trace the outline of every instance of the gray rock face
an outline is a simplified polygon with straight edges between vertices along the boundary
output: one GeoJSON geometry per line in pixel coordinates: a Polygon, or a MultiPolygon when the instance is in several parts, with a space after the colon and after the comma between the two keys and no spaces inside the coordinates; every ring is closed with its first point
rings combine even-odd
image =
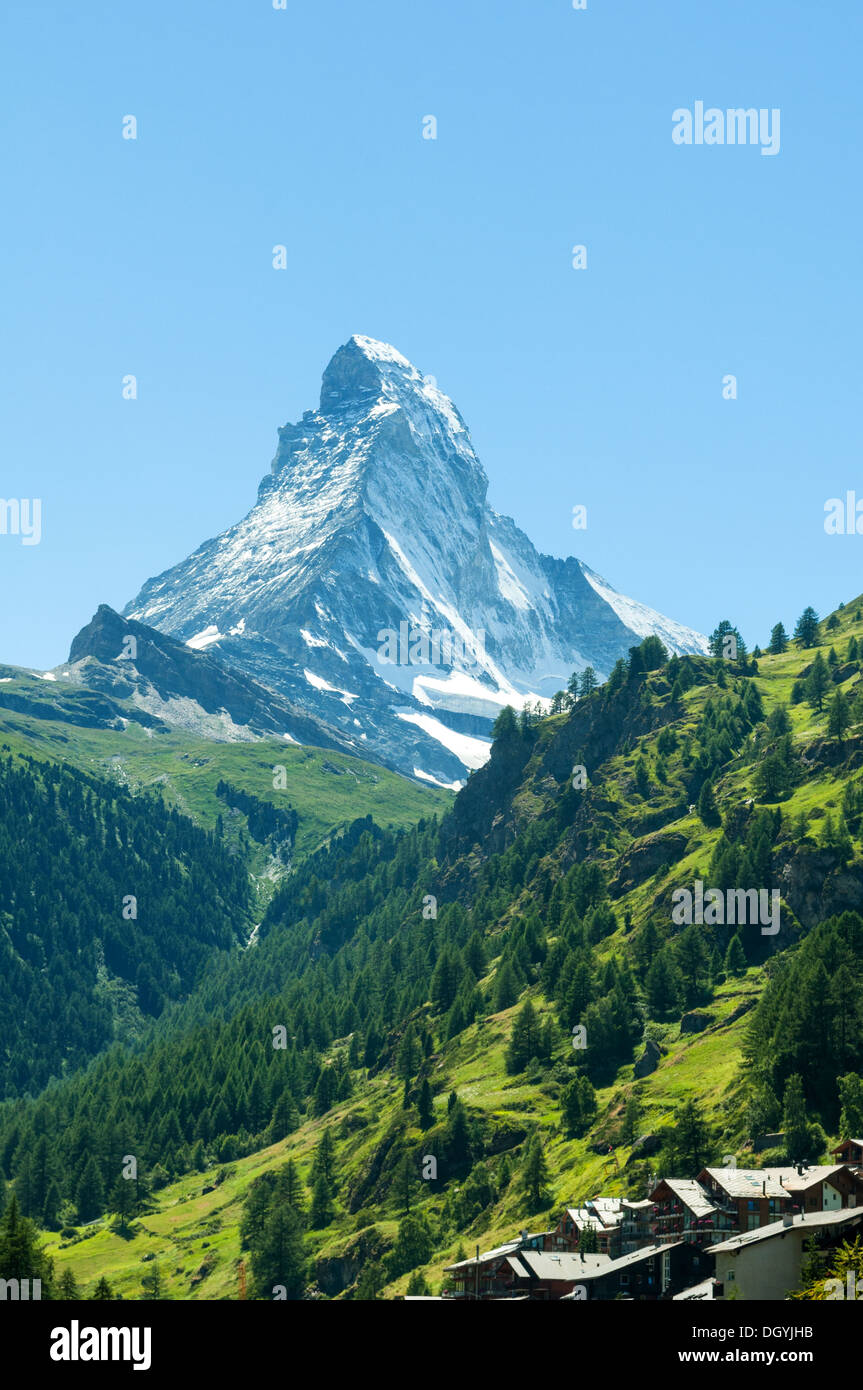
{"type": "Polygon", "coordinates": [[[680,1035],[700,1033],[714,1022],[714,1015],[697,1010],[693,1010],[683,1015],[680,1025],[680,1035]]]}
{"type": "Polygon", "coordinates": [[[654,632],[677,653],[705,651],[704,637],[619,594],[580,561],[542,556],[511,520],[494,512],[487,503],[488,482],[460,413],[436,385],[387,344],[355,336],[337,352],[324,372],[319,409],[280,429],[278,450],[248,517],[145,586],[124,613],[219,659],[340,733],[350,750],[422,779],[453,785],[487,759],[490,727],[503,705],[548,698],[565,685],[571,672],[592,665],[602,679],[629,647],[654,632]]]}
{"type": "Polygon", "coordinates": [[[639,1137],[633,1145],[630,1155],[630,1160],[646,1157],[658,1151],[662,1145],[662,1136],[650,1132],[639,1137]]]}
{"type": "Polygon", "coordinates": [[[635,1079],[642,1079],[656,1070],[662,1057],[660,1047],[652,1040],[647,1040],[644,1050],[640,1057],[636,1060],[633,1074],[635,1079]]]}
{"type": "Polygon", "coordinates": [[[658,834],[643,838],[630,846],[622,856],[617,876],[611,887],[612,896],[617,896],[644,882],[660,869],[677,861],[685,850],[687,842],[686,836],[676,831],[664,835],[658,834]]]}
{"type": "MultiPolygon", "coordinates": [[[[128,710],[131,717],[150,726],[179,725],[203,735],[228,741],[259,736],[280,737],[287,729],[293,741],[312,743],[319,747],[346,750],[344,737],[243,673],[230,670],[209,651],[196,650],[144,624],[125,619],[103,604],[88,625],[72,640],[69,662],[56,670],[65,683],[59,688],[65,698],[68,683],[89,687],[91,702],[98,698],[116,714],[127,712],[114,707],[111,699],[128,701],[136,707],[128,710]]],[[[81,722],[73,712],[64,716],[71,722],[81,722]]]]}

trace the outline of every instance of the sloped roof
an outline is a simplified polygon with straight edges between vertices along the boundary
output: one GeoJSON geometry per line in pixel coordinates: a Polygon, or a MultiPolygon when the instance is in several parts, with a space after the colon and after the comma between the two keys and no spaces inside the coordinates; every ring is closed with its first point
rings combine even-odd
{"type": "MultiPolygon", "coordinates": [[[[479,1264],[492,1260],[499,1259],[522,1248],[522,1238],[518,1237],[488,1251],[479,1254],[479,1264]]],[[[477,1263],[477,1257],[475,1256],[444,1267],[446,1272],[450,1272],[470,1268],[475,1268],[477,1263]]],[[[526,1233],[528,1241],[550,1234],[550,1232],[526,1233]]]]}
{"type": "Polygon", "coordinates": [[[676,1179],[664,1179],[665,1185],[673,1192],[675,1196],[689,1208],[696,1217],[700,1218],[713,1215],[718,1209],[710,1197],[696,1180],[676,1179]]]}
{"type": "Polygon", "coordinates": [[[567,1214],[580,1229],[584,1227],[599,1230],[614,1230],[624,1219],[623,1199],[616,1197],[597,1197],[587,1201],[580,1207],[567,1208],[567,1214]]]}
{"type": "Polygon", "coordinates": [[[816,1230],[823,1227],[857,1223],[863,1221],[863,1208],[850,1208],[826,1212],[813,1212],[795,1217],[793,1223],[787,1226],[783,1220],[776,1221],[766,1226],[734,1236],[722,1242],[711,1246],[710,1253],[714,1255],[718,1253],[736,1253],[747,1246],[766,1240],[790,1234],[793,1230],[816,1230]]]}
{"type": "Polygon", "coordinates": [[[712,1301],[715,1297],[715,1291],[718,1285],[718,1281],[714,1277],[710,1277],[673,1296],[672,1301],[712,1301]]]}
{"type": "Polygon", "coordinates": [[[845,1170],[846,1164],[838,1165],[811,1165],[800,1175],[795,1166],[768,1168],[762,1171],[775,1177],[787,1191],[796,1190],[803,1190],[820,1182],[829,1181],[830,1177],[845,1170]]]}
{"type": "Polygon", "coordinates": [[[572,1279],[577,1282],[596,1277],[613,1263],[608,1255],[591,1253],[583,1255],[571,1252],[550,1253],[522,1250],[508,1257],[508,1262],[516,1274],[523,1278],[526,1274],[538,1279],[559,1281],[572,1279]]]}
{"type": "Polygon", "coordinates": [[[614,1273],[627,1267],[655,1257],[683,1244],[682,1240],[659,1245],[646,1246],[628,1254],[615,1258],[601,1273],[614,1273]]]}
{"type": "Polygon", "coordinates": [[[774,1176],[777,1172],[790,1170],[762,1169],[748,1170],[742,1169],[708,1168],[704,1170],[729,1196],[740,1198],[752,1198],[764,1196],[768,1198],[781,1198],[787,1196],[787,1189],[783,1187],[778,1177],[774,1176]]]}

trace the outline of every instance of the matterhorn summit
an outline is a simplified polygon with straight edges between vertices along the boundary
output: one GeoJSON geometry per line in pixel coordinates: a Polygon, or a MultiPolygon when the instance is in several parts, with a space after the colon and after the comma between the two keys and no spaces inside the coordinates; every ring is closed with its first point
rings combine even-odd
{"type": "MultiPolygon", "coordinates": [[[[513,522],[487,505],[488,480],[459,411],[442,391],[391,346],[357,334],[336,352],[323,374],[319,408],[280,429],[278,448],[255,504],[244,519],[144,586],[124,616],[211,653],[235,672],[274,693],[276,709],[299,708],[337,734],[342,747],[420,779],[453,786],[488,757],[491,725],[502,707],[547,698],[565,686],[571,672],[591,664],[602,678],[629,648],[652,632],[676,653],[705,651],[704,637],[619,594],[578,560],[541,556],[513,522]]],[[[286,739],[305,743],[296,729],[284,728],[286,739]]]]}

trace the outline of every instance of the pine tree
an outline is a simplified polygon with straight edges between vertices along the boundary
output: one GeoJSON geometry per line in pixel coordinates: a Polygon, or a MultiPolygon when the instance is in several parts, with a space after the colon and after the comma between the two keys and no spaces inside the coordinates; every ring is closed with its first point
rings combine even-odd
{"type": "Polygon", "coordinates": [[[414,1166],[409,1155],[405,1153],[400,1160],[396,1169],[393,1185],[393,1192],[399,1206],[405,1214],[409,1214],[411,1209],[411,1202],[415,1186],[415,1177],[414,1166]]]}
{"type": "Polygon", "coordinates": [[[597,676],[592,666],[588,665],[582,673],[579,685],[579,694],[581,698],[587,697],[597,688],[598,684],[597,676]]]}
{"type": "Polygon", "coordinates": [[[390,1278],[397,1278],[430,1260],[433,1249],[433,1245],[429,1229],[425,1218],[417,1214],[405,1215],[400,1222],[396,1239],[388,1260],[390,1278]]]}
{"type": "Polygon", "coordinates": [[[735,977],[745,974],[747,967],[747,963],[740,935],[736,933],[729,942],[724,959],[724,970],[727,976],[735,977]]]}
{"type": "Polygon", "coordinates": [[[785,1135],[786,1155],[790,1163],[817,1161],[825,1146],[825,1136],[819,1125],[810,1123],[806,1109],[802,1078],[798,1073],[788,1077],[783,1098],[783,1128],[785,1135]]]}
{"type": "Polygon", "coordinates": [[[134,1183],[120,1175],[114,1182],[109,1195],[109,1207],[117,1216],[117,1227],[123,1236],[129,1233],[129,1221],[136,1208],[137,1202],[134,1183]]]}
{"type": "Polygon", "coordinates": [[[850,726],[851,718],[850,705],[840,686],[835,692],[828,711],[828,735],[841,743],[850,726]]]}
{"type": "Polygon", "coordinates": [[[431,1292],[430,1287],[424,1275],[417,1269],[411,1276],[407,1287],[406,1294],[407,1297],[418,1297],[429,1296],[431,1292]]]}
{"type": "Polygon", "coordinates": [[[301,1226],[296,1213],[291,1207],[280,1205],[273,1210],[265,1221],[262,1233],[252,1248],[252,1292],[254,1298],[266,1301],[281,1296],[294,1301],[301,1299],[305,1284],[305,1262],[301,1226]]]}
{"type": "Polygon", "coordinates": [[[32,1220],[22,1216],[17,1196],[14,1192],[7,1204],[0,1226],[0,1278],[24,1280],[40,1279],[42,1286],[42,1298],[50,1298],[53,1275],[53,1262],[48,1258],[39,1242],[36,1227],[32,1220]]]}
{"type": "Polygon", "coordinates": [[[708,777],[701,789],[697,804],[698,815],[704,825],[709,828],[717,828],[721,823],[721,818],[711,782],[708,777]]]}
{"type": "Polygon", "coordinates": [[[771,630],[770,639],[768,646],[768,651],[772,654],[782,654],[787,650],[788,644],[788,639],[786,631],[782,622],[778,622],[771,630]]]}
{"type": "Polygon", "coordinates": [[[94,1157],[91,1155],[84,1168],[76,1190],[75,1197],[78,1213],[78,1219],[83,1223],[87,1223],[98,1217],[105,1208],[105,1194],[101,1173],[94,1157]]]}
{"type": "Polygon", "coordinates": [[[709,654],[715,658],[723,658],[734,662],[746,657],[746,646],[738,629],[731,624],[730,620],[724,618],[714,630],[709,639],[709,654]]]}
{"type": "Polygon", "coordinates": [[[597,1109],[596,1094],[592,1084],[587,1076],[582,1075],[574,1078],[563,1090],[561,1095],[562,1117],[564,1129],[569,1137],[580,1137],[588,1131],[595,1118],[597,1109]]]}
{"type": "Polygon", "coordinates": [[[375,1301],[378,1293],[386,1284],[386,1273],[380,1261],[364,1264],[359,1275],[354,1296],[357,1301],[375,1301]]]}
{"type": "Polygon", "coordinates": [[[289,1206],[301,1217],[304,1209],[304,1187],[298,1166],[294,1159],[289,1159],[278,1175],[278,1188],[279,1200],[289,1206]]]}
{"type": "Polygon", "coordinates": [[[578,1233],[577,1250],[580,1255],[593,1254],[598,1253],[599,1249],[599,1244],[596,1230],[594,1224],[585,1224],[579,1228],[578,1233]]]}
{"type": "MultiPolygon", "coordinates": [[[[273,1109],[267,1135],[269,1142],[277,1142],[285,1138],[297,1128],[297,1112],[290,1092],[286,1089],[279,1096],[273,1109]]],[[[198,1168],[198,1152],[196,1147],[193,1166],[198,1168]]]]}
{"type": "Polygon", "coordinates": [[[679,1007],[682,988],[682,981],[672,951],[667,947],[663,947],[655,957],[648,970],[645,982],[648,1006],[651,1016],[655,1018],[661,1018],[674,1011],[679,1007]]]}
{"type": "Polygon", "coordinates": [[[507,1072],[514,1073],[524,1070],[531,1058],[539,1054],[539,1025],[535,1009],[530,998],[526,998],[514,1019],[510,1041],[505,1054],[507,1072]]]}
{"type": "Polygon", "coordinates": [[[613,696],[626,683],[628,672],[627,664],[623,658],[618,658],[605,686],[605,691],[608,696],[613,696]]]}
{"type": "Polygon", "coordinates": [[[313,1185],[309,1219],[312,1227],[316,1229],[320,1229],[330,1224],[334,1215],[334,1210],[329,1187],[323,1174],[321,1172],[315,1180],[313,1185]]]}
{"type": "Polygon", "coordinates": [[[396,1075],[403,1081],[403,1107],[407,1107],[409,1099],[410,1090],[417,1064],[417,1046],[413,1024],[411,1022],[406,1030],[399,1045],[396,1056],[396,1075]]]}
{"type": "Polygon", "coordinates": [[[676,1152],[684,1164],[686,1176],[693,1178],[703,1169],[707,1160],[710,1141],[710,1133],[701,1108],[697,1102],[690,1099],[677,1108],[675,1113],[674,1132],[674,1144],[676,1152]]]}
{"type": "Polygon", "coordinates": [[[648,672],[661,669],[669,661],[669,653],[659,637],[655,634],[651,634],[642,641],[639,648],[644,671],[648,672]]]}
{"type": "Polygon", "coordinates": [[[760,801],[774,802],[784,795],[791,783],[791,771],[784,750],[778,750],[768,753],[760,760],[755,769],[754,778],[754,788],[760,801]]]}
{"type": "Polygon", "coordinates": [[[112,1286],[104,1275],[102,1276],[95,1286],[93,1293],[89,1296],[91,1301],[115,1301],[117,1298],[112,1286]]]}
{"type": "Polygon", "coordinates": [[[421,1084],[417,1101],[418,1116],[420,1128],[425,1130],[431,1127],[434,1122],[434,1111],[432,1091],[427,1077],[424,1077],[421,1084]]]}
{"type": "Polygon", "coordinates": [[[839,1134],[842,1139],[863,1135],[863,1076],[855,1073],[848,1073],[838,1078],[838,1088],[841,1107],[839,1126],[839,1134]]]}
{"type": "Polygon", "coordinates": [[[59,1214],[62,1203],[62,1195],[57,1183],[52,1180],[48,1188],[42,1210],[41,1223],[44,1228],[50,1230],[57,1230],[60,1224],[59,1214]]]}
{"type": "Polygon", "coordinates": [[[336,1083],[333,1065],[325,1064],[321,1070],[315,1090],[313,1105],[314,1114],[319,1117],[323,1116],[331,1109],[336,1097],[336,1083]]]}
{"type": "Polygon", "coordinates": [[[826,664],[820,651],[816,655],[805,684],[806,699],[813,709],[820,713],[823,706],[823,701],[830,684],[830,680],[826,664]]]}
{"type": "Polygon", "coordinates": [[[510,960],[506,960],[499,969],[497,973],[495,987],[495,1009],[498,1013],[510,1007],[517,1001],[519,989],[510,960]]]}
{"type": "Polygon", "coordinates": [[[817,645],[819,619],[815,610],[810,605],[803,612],[797,622],[794,633],[794,640],[800,648],[809,648],[817,645]]]}
{"type": "Polygon", "coordinates": [[[548,1168],[539,1134],[535,1133],[527,1142],[520,1173],[520,1184],[531,1210],[535,1210],[541,1205],[549,1179],[548,1168]]]}
{"type": "Polygon", "coordinates": [[[331,1129],[325,1129],[322,1134],[316,1150],[311,1170],[312,1185],[320,1178],[325,1182],[327,1195],[334,1195],[336,1190],[335,1171],[335,1145],[331,1129]]]}
{"type": "Polygon", "coordinates": [[[776,740],[791,732],[791,721],[785,705],[778,704],[771,712],[767,720],[767,728],[771,739],[776,740]]]}
{"type": "Polygon", "coordinates": [[[462,1102],[458,1099],[448,1116],[445,1141],[448,1156],[454,1166],[463,1165],[469,1161],[471,1150],[471,1137],[467,1114],[462,1102]]]}
{"type": "Polygon", "coordinates": [[[71,1268],[67,1267],[63,1272],[59,1285],[58,1295],[61,1300],[77,1301],[81,1298],[80,1291],[71,1268]]]}
{"type": "Polygon", "coordinates": [[[515,711],[512,706],[505,706],[497,717],[492,730],[492,740],[505,746],[518,737],[518,723],[515,711]]]}
{"type": "Polygon", "coordinates": [[[691,1008],[703,1000],[708,983],[709,960],[701,927],[691,924],[682,931],[676,942],[675,957],[683,982],[684,992],[684,1007],[691,1008]]]}
{"type": "Polygon", "coordinates": [[[161,1301],[164,1296],[164,1285],[159,1264],[157,1260],[152,1265],[149,1272],[142,1280],[144,1291],[143,1298],[148,1301],[161,1301]]]}
{"type": "Polygon", "coordinates": [[[584,1132],[582,1128],[581,1094],[577,1076],[563,1088],[561,1095],[561,1116],[564,1132],[569,1137],[579,1137],[584,1132]]]}
{"type": "Polygon", "coordinates": [[[630,1145],[634,1143],[638,1136],[641,1119],[641,1107],[637,1097],[632,1093],[628,1098],[625,1107],[622,1128],[622,1136],[625,1143],[630,1145]]]}

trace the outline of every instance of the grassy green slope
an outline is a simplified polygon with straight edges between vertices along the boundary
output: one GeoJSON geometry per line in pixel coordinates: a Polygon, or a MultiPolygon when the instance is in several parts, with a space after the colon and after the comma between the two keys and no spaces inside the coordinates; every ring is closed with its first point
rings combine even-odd
{"type": "MultiPolygon", "coordinates": [[[[355,1095],[322,1118],[309,1121],[282,1142],[208,1173],[187,1175],[156,1194],[156,1209],[136,1222],[132,1239],[122,1237],[102,1221],[84,1229],[72,1244],[54,1235],[47,1244],[60,1274],[68,1265],[83,1286],[91,1285],[104,1275],[124,1297],[139,1297],[153,1256],[159,1261],[167,1298],[183,1299],[238,1298],[238,1264],[244,1257],[238,1236],[243,1204],[252,1181],[267,1169],[278,1169],[292,1156],[307,1176],[313,1150],[324,1128],[333,1126],[338,1139],[339,1181],[345,1184],[368,1170],[377,1147],[400,1113],[400,1088],[388,1073],[364,1082],[355,1095]],[[220,1171],[230,1174],[208,1194],[201,1191],[215,1182],[220,1171]],[[202,1280],[193,1278],[205,1263],[208,1271],[202,1280]]],[[[473,1111],[542,1130],[551,1176],[554,1210],[598,1194],[622,1194],[633,1189],[628,1148],[615,1149],[616,1163],[590,1150],[591,1137],[569,1141],[560,1132],[559,1086],[530,1084],[506,1073],[503,1055],[515,1009],[479,1021],[443,1050],[438,1058],[436,1112],[443,1119],[448,1091],[455,1089],[473,1111]]],[[[723,1019],[759,989],[754,970],[719,993],[716,1028],[708,1034],[666,1040],[668,1051],[658,1071],[639,1084],[646,1132],[657,1127],[683,1098],[696,1093],[715,1119],[734,1085],[745,1019],[723,1026],[723,1019]]],[[[526,1215],[516,1195],[507,1195],[436,1253],[424,1272],[435,1286],[461,1243],[469,1253],[477,1241],[486,1249],[508,1239],[526,1223],[532,1230],[545,1226],[544,1214],[526,1215]]],[[[334,1260],[348,1250],[358,1230],[371,1220],[388,1241],[395,1235],[399,1212],[394,1209],[375,1210],[357,1219],[338,1205],[335,1222],[324,1231],[312,1232],[307,1243],[313,1262],[334,1260]]],[[[622,1070],[614,1085],[598,1092],[600,1114],[615,1109],[631,1088],[632,1066],[622,1070]]],[[[402,1295],[409,1279],[405,1275],[385,1288],[384,1298],[402,1295]]],[[[421,1198],[418,1203],[428,1211],[441,1211],[445,1197],[421,1198]]],[[[420,1144],[422,1133],[415,1125],[407,1136],[420,1144]]]]}
{"type": "MultiPolygon", "coordinates": [[[[245,815],[230,815],[215,789],[221,779],[283,810],[291,804],[300,817],[295,851],[301,857],[316,850],[335,830],[369,813],[380,826],[402,827],[447,809],[454,797],[448,791],[420,785],[381,767],[338,752],[291,745],[276,738],[237,743],[217,743],[178,731],[153,733],[132,722],[124,730],[94,729],[29,716],[0,708],[0,748],[18,755],[67,762],[81,770],[118,779],[131,789],[158,789],[167,802],[209,830],[221,813],[228,833],[246,825],[245,815]],[[273,769],[280,765],[286,769],[286,787],[275,791],[273,769]]],[[[36,681],[10,681],[8,690],[25,689],[29,696],[36,681]]]]}
{"type": "MultiPolygon", "coordinates": [[[[613,1121],[634,1086],[643,1108],[642,1132],[656,1131],[682,1099],[698,1098],[722,1143],[744,1166],[744,1137],[735,1103],[740,1084],[741,1049],[748,1018],[740,1009],[760,996],[766,973],[760,966],[719,986],[708,1007],[714,1021],[705,1032],[681,1036],[678,1022],[659,1026],[664,1056],[656,1072],[636,1084],[629,1064],[598,1095],[600,1113],[591,1133],[579,1140],[565,1139],[560,1126],[560,1085],[550,1069],[535,1081],[507,1074],[503,1056],[515,1009],[489,1014],[438,1049],[433,1070],[436,1110],[443,1117],[448,1092],[455,1089],[473,1112],[511,1120],[524,1131],[538,1125],[544,1139],[555,1208],[599,1193],[644,1193],[650,1160],[632,1162],[630,1149],[618,1143],[612,1160],[590,1148],[613,1121]]],[[[368,1170],[374,1152],[389,1129],[402,1121],[400,1084],[388,1070],[359,1081],[353,1096],[321,1119],[308,1120],[283,1142],[230,1164],[230,1174],[211,1194],[200,1195],[216,1174],[187,1176],[159,1193],[157,1210],[140,1221],[138,1234],[128,1242],[98,1225],[90,1237],[73,1244],[51,1240],[59,1270],[68,1263],[84,1283],[104,1274],[125,1294],[138,1296],[147,1253],[158,1255],[170,1298],[236,1298],[242,1201],[254,1176],[293,1155],[307,1173],[311,1152],[324,1127],[335,1127],[341,1184],[368,1170]],[[195,1272],[206,1262],[207,1276],[193,1283],[195,1272]]],[[[657,835],[681,834],[685,844],[674,860],[614,900],[619,923],[628,915],[634,929],[649,917],[675,886],[705,872],[721,830],[709,830],[679,801],[684,772],[681,747],[666,756],[667,782],[654,781],[648,798],[633,790],[634,767],[639,754],[656,768],[658,730],[608,759],[599,770],[590,815],[608,825],[594,852],[612,876],[625,856],[657,835]]],[[[844,786],[857,766],[853,755],[832,766],[821,766],[816,751],[825,739],[825,718],[802,704],[790,709],[796,750],[811,754],[812,769],[781,805],[784,819],[805,813],[814,832],[825,813],[839,811],[844,786]]],[[[558,813],[561,788],[548,775],[546,759],[568,716],[543,720],[532,756],[506,811],[520,834],[539,816],[558,813]]],[[[544,1225],[544,1214],[526,1215],[512,1183],[492,1206],[435,1252],[425,1272],[434,1283],[458,1247],[491,1246],[527,1225],[544,1225]]],[[[778,703],[788,704],[792,684],[815,654],[794,650],[778,657],[761,656],[756,680],[767,713],[778,703]]],[[[355,1237],[358,1221],[339,1205],[334,1223],[307,1238],[313,1260],[331,1260],[343,1254],[355,1237]]],[[[715,788],[722,810],[752,795],[752,760],[744,749],[725,769],[715,788]]],[[[706,701],[717,692],[714,685],[697,685],[687,692],[675,727],[682,740],[694,732],[706,701]]],[[[826,634],[825,651],[832,643],[841,655],[852,635],[863,642],[858,600],[839,613],[839,628],[826,634]]],[[[386,1238],[395,1232],[399,1211],[388,1203],[370,1214],[386,1238]]],[[[597,948],[600,956],[627,950],[624,926],[597,948]]],[[[418,1194],[419,1204],[439,1212],[448,1197],[418,1194]]],[[[529,991],[541,1013],[550,1007],[536,985],[529,991]]],[[[389,1286],[384,1296],[398,1296],[408,1282],[406,1276],[389,1286]]],[[[496,968],[493,960],[481,985],[487,995],[496,968]]],[[[847,692],[859,679],[855,669],[841,683],[847,692]]],[[[411,1143],[423,1143],[415,1123],[408,1129],[411,1143]]],[[[661,676],[647,682],[661,699],[661,676]]],[[[190,793],[195,779],[190,770],[181,784],[190,793]]],[[[860,867],[861,846],[855,838],[854,861],[860,867]]],[[[526,905],[515,900],[509,915],[526,905]]]]}

